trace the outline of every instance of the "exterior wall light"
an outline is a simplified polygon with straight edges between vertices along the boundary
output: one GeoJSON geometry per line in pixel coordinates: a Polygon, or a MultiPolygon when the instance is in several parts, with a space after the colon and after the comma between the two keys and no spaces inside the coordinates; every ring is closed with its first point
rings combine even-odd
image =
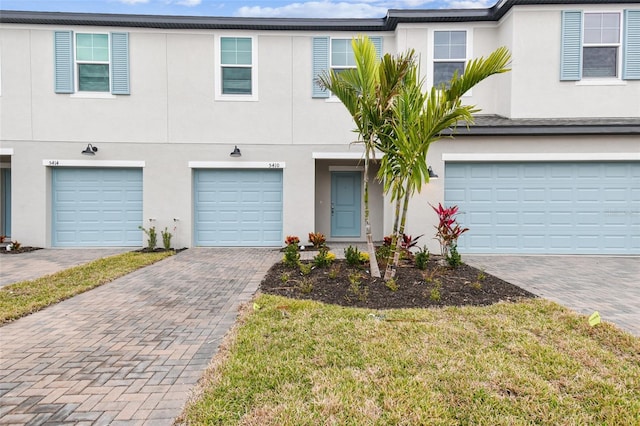
{"type": "Polygon", "coordinates": [[[438,178],[438,176],[433,170],[431,166],[428,166],[428,174],[430,179],[434,178],[438,178]]]}
{"type": "Polygon", "coordinates": [[[91,144],[88,144],[87,146],[81,153],[85,155],[92,155],[93,157],[98,150],[99,149],[91,144]]]}
{"type": "Polygon", "coordinates": [[[237,145],[234,148],[234,149],[230,154],[231,157],[241,157],[241,152],[237,145]]]}

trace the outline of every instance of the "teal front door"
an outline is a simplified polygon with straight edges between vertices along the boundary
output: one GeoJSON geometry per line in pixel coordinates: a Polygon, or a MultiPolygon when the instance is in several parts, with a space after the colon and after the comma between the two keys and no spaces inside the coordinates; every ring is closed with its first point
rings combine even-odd
{"type": "Polygon", "coordinates": [[[361,172],[331,172],[331,237],[360,237],[361,233],[361,172]]]}
{"type": "Polygon", "coordinates": [[[8,237],[11,236],[11,168],[2,169],[2,186],[0,190],[1,194],[2,204],[0,209],[1,221],[1,225],[0,234],[8,237]]]}

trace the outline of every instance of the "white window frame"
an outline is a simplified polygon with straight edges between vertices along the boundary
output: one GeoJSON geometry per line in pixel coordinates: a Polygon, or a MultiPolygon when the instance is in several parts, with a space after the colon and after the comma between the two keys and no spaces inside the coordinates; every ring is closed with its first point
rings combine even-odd
{"type": "Polygon", "coordinates": [[[78,97],[114,97],[112,94],[112,78],[111,74],[112,68],[111,59],[111,35],[107,32],[73,32],[73,52],[74,74],[74,79],[75,91],[71,96],[78,97]],[[77,60],[77,39],[78,35],[84,35],[82,34],[97,35],[107,35],[107,49],[109,57],[108,61],[93,61],[77,60]],[[109,87],[107,91],[81,91],[79,85],[79,64],[107,64],[109,68],[108,69],[109,87]]]}
{"type": "Polygon", "coordinates": [[[333,63],[333,41],[346,41],[348,46],[351,50],[352,54],[353,52],[352,38],[342,37],[330,37],[329,44],[329,70],[340,69],[356,69],[357,67],[355,64],[351,66],[335,65],[333,63]]]}
{"type": "Polygon", "coordinates": [[[214,74],[215,84],[215,100],[222,101],[258,101],[258,44],[257,37],[244,34],[224,34],[215,36],[215,70],[214,74]],[[221,43],[223,38],[244,38],[251,39],[251,62],[251,94],[222,94],[222,70],[223,66],[230,66],[226,64],[222,64],[221,57],[222,52],[221,43]]]}
{"type": "Polygon", "coordinates": [[[622,81],[622,49],[624,32],[623,34],[623,10],[596,10],[584,11],[582,14],[582,52],[583,62],[580,64],[582,73],[584,73],[584,49],[591,47],[616,47],[617,51],[616,58],[616,76],[594,77],[586,77],[583,75],[581,81],[587,84],[592,83],[598,83],[607,84],[607,82],[616,83],[622,81]],[[586,15],[603,14],[612,14],[614,13],[618,15],[618,31],[619,31],[617,43],[587,43],[584,41],[585,25],[586,15]]]}
{"type": "MultiPolygon", "coordinates": [[[[429,40],[430,40],[427,58],[429,66],[426,78],[426,83],[428,87],[433,87],[434,83],[434,67],[436,62],[451,62],[456,61],[449,59],[435,59],[435,32],[464,31],[466,34],[466,49],[464,63],[466,68],[473,55],[472,47],[473,43],[473,29],[465,27],[464,28],[446,27],[429,29],[429,40]]],[[[470,90],[463,95],[465,97],[472,95],[472,90],[470,90]]]]}
{"type": "MultiPolygon", "coordinates": [[[[333,40],[346,40],[352,52],[353,52],[353,48],[352,43],[353,37],[329,37],[329,71],[336,69],[346,70],[347,69],[355,69],[358,67],[355,65],[351,66],[333,65],[333,40]]],[[[330,96],[325,100],[328,102],[340,102],[338,98],[330,91],[330,96]]]]}

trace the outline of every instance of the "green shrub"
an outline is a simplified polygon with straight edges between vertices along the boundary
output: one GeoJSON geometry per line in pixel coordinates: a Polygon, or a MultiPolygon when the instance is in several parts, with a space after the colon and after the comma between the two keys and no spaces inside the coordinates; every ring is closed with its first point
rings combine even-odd
{"type": "Polygon", "coordinates": [[[147,248],[150,250],[154,250],[157,245],[157,235],[155,227],[153,226],[148,229],[145,228],[141,226],[139,226],[139,230],[140,228],[147,236],[148,237],[147,242],[147,248]]]}
{"type": "Polygon", "coordinates": [[[165,228],[161,233],[162,238],[163,242],[163,246],[165,250],[169,250],[171,247],[171,243],[172,233],[168,232],[167,227],[165,227],[165,228]]]}
{"type": "Polygon", "coordinates": [[[425,270],[429,259],[430,254],[428,249],[427,249],[425,245],[423,248],[418,250],[415,255],[415,263],[417,268],[421,270],[425,270]]]}
{"type": "Polygon", "coordinates": [[[359,266],[361,263],[361,256],[360,252],[357,248],[350,245],[344,249],[345,258],[346,262],[349,266],[359,266]]]}
{"type": "Polygon", "coordinates": [[[298,266],[300,255],[298,251],[297,245],[293,244],[290,244],[285,247],[284,251],[284,255],[283,262],[287,267],[294,268],[298,266]]]}
{"type": "Polygon", "coordinates": [[[391,278],[385,282],[385,286],[390,290],[393,292],[397,291],[399,287],[397,282],[395,278],[391,278]]]}
{"type": "Polygon", "coordinates": [[[446,260],[450,267],[454,268],[454,269],[458,267],[462,264],[461,255],[458,253],[456,245],[452,245],[450,248],[449,252],[446,257],[446,260]]]}
{"type": "Polygon", "coordinates": [[[313,265],[301,262],[299,262],[298,265],[299,269],[303,276],[304,275],[308,275],[311,273],[313,265]]]}
{"type": "Polygon", "coordinates": [[[331,265],[335,259],[335,254],[329,252],[326,248],[322,247],[317,255],[313,259],[313,264],[319,268],[326,267],[331,265]]]}

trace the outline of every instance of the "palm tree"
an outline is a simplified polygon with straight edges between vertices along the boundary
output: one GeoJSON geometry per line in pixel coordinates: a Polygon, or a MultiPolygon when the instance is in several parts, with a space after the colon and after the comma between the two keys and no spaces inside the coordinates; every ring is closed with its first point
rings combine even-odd
{"type": "Polygon", "coordinates": [[[369,168],[370,160],[375,158],[375,150],[380,138],[380,132],[389,125],[392,117],[392,108],[395,98],[401,89],[401,84],[405,74],[409,71],[414,61],[414,55],[412,51],[407,54],[394,58],[387,54],[381,60],[377,59],[375,46],[367,36],[360,36],[352,40],[356,68],[344,70],[338,73],[333,70],[318,77],[318,81],[321,86],[331,91],[345,106],[354,120],[359,139],[364,145],[364,211],[365,229],[372,277],[381,277],[378,265],[372,236],[369,213],[369,168]]]}
{"type": "Polygon", "coordinates": [[[394,277],[399,261],[400,236],[404,233],[409,200],[416,191],[420,192],[422,185],[430,180],[426,158],[430,144],[444,137],[443,132],[450,129],[449,138],[454,136],[458,122],[464,122],[468,125],[473,123],[473,114],[480,110],[474,106],[462,104],[462,95],[481,81],[492,75],[509,71],[507,67],[510,57],[508,50],[502,46],[486,58],[480,58],[470,61],[461,77],[455,73],[448,86],[433,87],[429,92],[422,93],[422,81],[417,78],[417,66],[406,74],[402,91],[395,99],[392,109],[393,120],[381,139],[384,143],[377,146],[384,154],[378,176],[384,180],[385,193],[390,193],[396,205],[392,241],[392,251],[388,260],[384,279],[388,280],[394,277]]]}

